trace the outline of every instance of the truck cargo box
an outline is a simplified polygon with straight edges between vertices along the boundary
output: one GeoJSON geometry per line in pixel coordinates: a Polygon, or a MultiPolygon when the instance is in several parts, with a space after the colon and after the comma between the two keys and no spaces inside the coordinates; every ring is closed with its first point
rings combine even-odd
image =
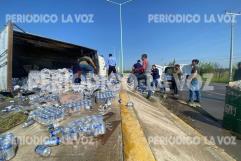
{"type": "Polygon", "coordinates": [[[76,62],[77,64],[77,59],[83,56],[88,56],[92,58],[97,67],[99,67],[98,56],[96,50],[64,42],[48,38],[27,33],[19,31],[14,29],[13,24],[9,23],[2,31],[0,34],[0,91],[11,91],[13,87],[12,86],[12,78],[18,78],[27,77],[30,70],[40,70],[44,68],[52,69],[67,68],[71,68],[76,62]]]}

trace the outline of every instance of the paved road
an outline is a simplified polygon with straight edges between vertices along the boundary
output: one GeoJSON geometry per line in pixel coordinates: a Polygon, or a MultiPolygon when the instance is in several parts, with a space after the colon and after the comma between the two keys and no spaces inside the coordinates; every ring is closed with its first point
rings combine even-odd
{"type": "MultiPolygon", "coordinates": [[[[202,108],[200,109],[196,108],[192,108],[186,105],[180,103],[173,98],[169,97],[166,101],[162,102],[167,108],[178,116],[191,126],[197,130],[202,134],[207,137],[214,137],[216,145],[224,149],[230,155],[237,160],[241,160],[241,155],[240,151],[241,147],[241,142],[240,138],[236,138],[235,143],[237,144],[233,145],[218,144],[218,137],[234,137],[233,133],[227,130],[223,129],[222,124],[223,114],[224,110],[225,96],[225,84],[213,84],[215,90],[202,92],[202,102],[201,100],[202,108]],[[217,119],[213,119],[213,117],[216,118],[217,119]]],[[[182,92],[179,99],[187,99],[187,92],[182,92]]]]}
{"type": "Polygon", "coordinates": [[[213,84],[211,85],[215,88],[214,89],[213,91],[203,91],[202,94],[202,108],[214,117],[219,120],[223,120],[224,107],[225,101],[225,93],[226,89],[225,84],[213,84]]]}
{"type": "MultiPolygon", "coordinates": [[[[229,161],[234,160],[228,156],[222,149],[214,145],[204,141],[205,139],[202,135],[182,121],[170,112],[163,106],[160,104],[160,100],[154,97],[149,100],[145,99],[137,92],[128,91],[127,93],[129,100],[133,102],[134,106],[133,108],[141,125],[147,139],[150,145],[150,147],[157,161],[167,160],[180,161],[192,161],[196,160],[203,161],[211,161],[215,160],[218,161],[227,160],[229,161]],[[184,143],[186,139],[188,139],[190,142],[194,137],[201,141],[197,144],[184,143]],[[174,142],[178,140],[183,141],[183,143],[174,142]],[[168,141],[173,140],[170,142],[168,141]]],[[[123,82],[123,88],[126,89],[125,85],[123,82]]]]}
{"type": "MultiPolygon", "coordinates": [[[[225,102],[225,98],[226,84],[218,84],[217,83],[209,85],[213,87],[213,90],[203,91],[201,91],[201,102],[203,110],[204,110],[211,115],[211,116],[220,121],[223,120],[224,106],[225,102]]],[[[182,91],[180,95],[180,96],[182,100],[186,100],[188,92],[186,91],[182,91]]]]}

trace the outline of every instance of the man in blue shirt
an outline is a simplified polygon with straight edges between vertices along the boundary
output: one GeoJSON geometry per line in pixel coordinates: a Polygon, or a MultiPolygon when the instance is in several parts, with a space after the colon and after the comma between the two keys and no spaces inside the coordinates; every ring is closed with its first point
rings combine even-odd
{"type": "Polygon", "coordinates": [[[108,69],[108,75],[109,77],[112,72],[116,75],[117,73],[116,66],[117,62],[116,64],[116,59],[111,55],[113,54],[109,54],[109,57],[107,61],[106,65],[108,69]]]}

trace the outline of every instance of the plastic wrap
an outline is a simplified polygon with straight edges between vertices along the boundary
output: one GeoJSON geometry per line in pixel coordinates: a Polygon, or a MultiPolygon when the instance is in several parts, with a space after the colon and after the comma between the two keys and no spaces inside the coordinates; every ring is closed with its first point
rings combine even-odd
{"type": "Polygon", "coordinates": [[[64,109],[62,108],[55,107],[49,106],[51,107],[41,108],[40,108],[31,112],[29,118],[30,119],[32,119],[36,121],[41,124],[46,125],[48,125],[56,123],[63,120],[65,115],[64,109]]]}
{"type": "Polygon", "coordinates": [[[16,137],[11,133],[8,133],[0,135],[0,158],[3,160],[9,160],[13,158],[15,156],[16,152],[17,144],[16,137]]]}
{"type": "Polygon", "coordinates": [[[106,133],[106,129],[104,119],[103,121],[103,116],[99,115],[91,115],[93,116],[89,116],[83,117],[77,120],[73,121],[67,125],[64,129],[63,135],[63,139],[73,139],[77,138],[79,134],[83,134],[95,136],[102,135],[106,133]]]}

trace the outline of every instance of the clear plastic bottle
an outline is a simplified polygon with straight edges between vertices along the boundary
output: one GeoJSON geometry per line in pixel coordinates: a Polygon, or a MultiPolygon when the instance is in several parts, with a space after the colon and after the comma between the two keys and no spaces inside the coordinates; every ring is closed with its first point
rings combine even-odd
{"type": "Polygon", "coordinates": [[[56,146],[60,144],[61,142],[60,138],[55,136],[53,137],[51,137],[44,142],[44,145],[49,146],[56,146]]]}
{"type": "Polygon", "coordinates": [[[6,158],[4,159],[9,160],[15,156],[15,152],[17,143],[16,140],[15,136],[11,133],[7,133],[0,136],[0,153],[2,156],[2,158],[6,158]]]}
{"type": "Polygon", "coordinates": [[[35,148],[35,152],[39,155],[45,157],[46,157],[50,156],[51,152],[51,151],[50,147],[49,147],[45,145],[39,145],[35,148]]]}
{"type": "Polygon", "coordinates": [[[23,125],[22,127],[25,128],[30,126],[34,124],[35,122],[36,121],[32,119],[28,119],[23,125]]]}

